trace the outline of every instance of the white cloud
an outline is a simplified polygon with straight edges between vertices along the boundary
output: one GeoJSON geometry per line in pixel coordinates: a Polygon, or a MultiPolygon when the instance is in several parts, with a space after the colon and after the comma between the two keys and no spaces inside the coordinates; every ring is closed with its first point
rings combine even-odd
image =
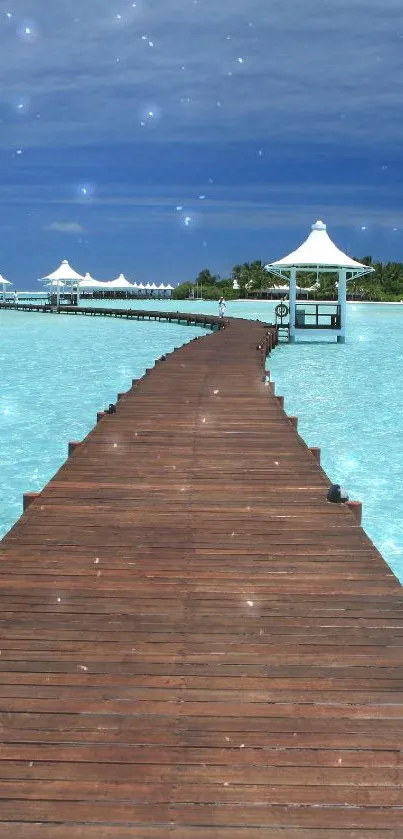
{"type": "Polygon", "coordinates": [[[276,4],[261,0],[208,0],[195,4],[185,0],[118,5],[119,19],[109,0],[89,0],[75,13],[67,0],[26,0],[21,21],[16,7],[12,24],[3,25],[0,32],[0,72],[8,84],[1,103],[3,120],[0,147],[19,145],[92,144],[99,141],[194,139],[209,141],[260,138],[267,141],[315,137],[317,142],[333,139],[344,144],[397,144],[400,139],[401,82],[403,66],[401,0],[334,0],[321,4],[314,0],[285,0],[276,4]],[[18,37],[18,28],[27,15],[36,27],[37,39],[30,44],[18,37]],[[141,127],[142,113],[150,108],[160,116],[141,127]],[[15,114],[15,102],[23,97],[29,104],[24,114],[15,114]]]}
{"type": "Polygon", "coordinates": [[[51,231],[69,234],[75,234],[82,233],[86,232],[85,228],[80,224],[76,222],[59,222],[55,221],[45,226],[45,229],[51,231]]]}

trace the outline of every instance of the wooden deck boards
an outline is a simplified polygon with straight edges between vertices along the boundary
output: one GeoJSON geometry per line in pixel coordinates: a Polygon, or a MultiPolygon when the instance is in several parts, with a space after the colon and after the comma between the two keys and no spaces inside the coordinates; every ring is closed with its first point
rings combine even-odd
{"type": "Polygon", "coordinates": [[[0,768],[0,839],[293,839],[390,839],[403,836],[403,656],[403,590],[347,507],[326,503],[328,480],[261,378],[261,358],[255,347],[265,333],[258,323],[234,321],[229,328],[198,340],[167,357],[119,402],[116,414],[102,419],[1,543],[0,768]]]}

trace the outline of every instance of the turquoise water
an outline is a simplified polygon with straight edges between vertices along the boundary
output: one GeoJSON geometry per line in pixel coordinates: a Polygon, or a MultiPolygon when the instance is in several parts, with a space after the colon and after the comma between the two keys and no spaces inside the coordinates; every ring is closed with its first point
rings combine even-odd
{"type": "Polygon", "coordinates": [[[82,317],[58,316],[0,310],[0,361],[1,377],[0,400],[0,539],[22,513],[22,494],[27,491],[40,491],[66,459],[68,440],[81,440],[95,424],[97,412],[116,400],[118,392],[129,390],[132,380],[143,375],[145,368],[153,365],[156,358],[198,335],[207,333],[204,329],[159,323],[82,317]]]}
{"type": "Polygon", "coordinates": [[[284,395],[286,413],[299,415],[299,431],[308,444],[320,446],[322,450],[322,465],[333,483],[342,483],[351,498],[363,501],[363,526],[399,578],[403,582],[403,441],[402,428],[403,404],[403,306],[363,304],[348,306],[348,339],[346,345],[301,343],[294,345],[282,345],[274,352],[270,361],[271,378],[276,382],[276,393],[284,395]]]}
{"type": "MultiPolygon", "coordinates": [[[[53,316],[49,315],[0,312],[0,361],[2,372],[0,398],[0,536],[6,531],[20,514],[22,492],[41,489],[65,459],[69,439],[81,439],[93,426],[97,411],[116,399],[117,391],[123,391],[162,353],[204,331],[175,325],[53,316]]],[[[400,426],[403,413],[402,365],[403,361],[403,306],[362,304],[348,306],[348,341],[345,346],[332,343],[282,345],[273,353],[268,363],[278,392],[284,395],[287,413],[299,415],[299,429],[307,444],[321,446],[322,464],[332,481],[342,483],[348,490],[350,497],[362,500],[364,507],[363,525],[399,578],[403,580],[403,437],[400,426]]],[[[217,304],[203,301],[151,301],[130,302],[118,301],[93,301],[97,305],[217,313],[217,304]]],[[[275,303],[229,302],[227,315],[272,320],[275,303]]]]}

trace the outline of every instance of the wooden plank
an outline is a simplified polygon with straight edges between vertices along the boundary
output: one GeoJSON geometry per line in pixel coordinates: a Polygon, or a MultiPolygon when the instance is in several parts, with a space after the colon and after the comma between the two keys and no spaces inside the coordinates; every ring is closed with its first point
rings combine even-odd
{"type": "MultiPolygon", "coordinates": [[[[403,590],[347,507],[326,503],[328,479],[261,378],[265,352],[256,349],[268,332],[260,323],[210,320],[210,327],[227,326],[170,354],[118,401],[116,414],[103,417],[0,544],[0,701],[0,839],[259,839],[393,839],[400,836],[403,814],[403,590]]],[[[83,315],[154,318],[156,313],[79,309],[83,315]]]]}

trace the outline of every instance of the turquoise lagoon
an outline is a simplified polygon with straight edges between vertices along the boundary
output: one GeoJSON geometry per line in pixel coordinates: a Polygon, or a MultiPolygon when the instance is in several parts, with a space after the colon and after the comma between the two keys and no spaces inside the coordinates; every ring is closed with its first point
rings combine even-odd
{"type": "MultiPolygon", "coordinates": [[[[0,536],[5,533],[21,513],[22,492],[40,490],[64,461],[69,439],[82,439],[94,424],[96,412],[115,399],[118,391],[123,391],[161,354],[205,331],[171,324],[50,316],[0,311],[0,359],[2,384],[0,390],[0,536]]],[[[362,500],[364,508],[363,525],[396,574],[403,581],[403,436],[401,428],[403,412],[403,305],[350,304],[348,308],[348,338],[345,346],[329,342],[280,345],[268,361],[277,392],[284,395],[286,412],[299,415],[299,431],[308,444],[321,447],[323,467],[333,482],[343,483],[351,497],[362,500]]],[[[130,304],[137,308],[155,308],[216,313],[216,304],[203,301],[143,301],[130,304]]],[[[258,302],[230,302],[227,315],[268,320],[273,318],[274,304],[258,302]]],[[[127,306],[125,301],[106,301],[95,305],[127,306]]]]}

